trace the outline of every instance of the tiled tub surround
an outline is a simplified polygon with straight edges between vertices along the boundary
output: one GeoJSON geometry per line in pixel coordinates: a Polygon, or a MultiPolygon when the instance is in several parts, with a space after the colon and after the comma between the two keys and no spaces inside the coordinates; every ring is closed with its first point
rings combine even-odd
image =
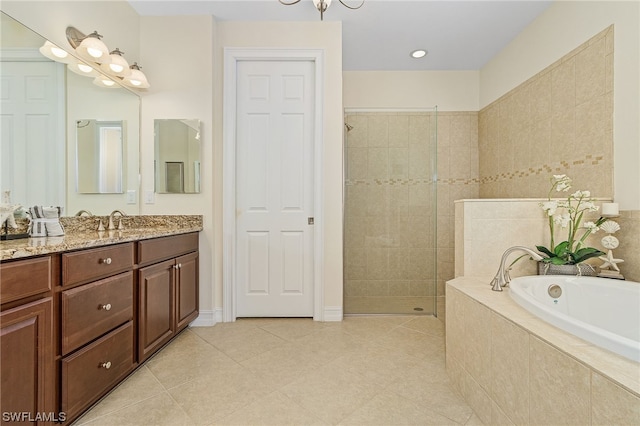
{"type": "Polygon", "coordinates": [[[480,198],[518,198],[545,197],[549,188],[547,177],[553,174],[566,174],[573,178],[575,188],[589,189],[597,197],[613,197],[613,83],[614,27],[607,28],[483,109],[479,112],[479,144],[480,198]]]}
{"type": "Polygon", "coordinates": [[[446,359],[447,371],[454,385],[485,424],[525,424],[640,425],[640,364],[590,344],[547,323],[520,307],[511,299],[508,288],[501,293],[491,291],[488,279],[458,278],[447,283],[446,359]]]}
{"type": "MultiPolygon", "coordinates": [[[[5,260],[100,246],[123,242],[201,231],[203,228],[201,215],[141,215],[139,216],[123,216],[122,221],[125,229],[121,231],[97,231],[99,220],[106,226],[108,225],[108,217],[95,216],[89,217],[64,217],[60,220],[65,229],[65,235],[61,237],[44,237],[9,240],[0,242],[0,260],[5,260]]],[[[27,221],[20,221],[23,227],[27,221]]]]}
{"type": "MultiPolygon", "coordinates": [[[[547,220],[539,205],[542,199],[481,199],[477,200],[460,200],[455,203],[456,210],[455,225],[455,277],[483,276],[494,277],[500,263],[500,259],[504,250],[512,246],[525,246],[534,249],[536,245],[547,245],[549,241],[549,233],[547,220]]],[[[618,265],[622,273],[628,280],[640,282],[640,211],[622,211],[620,217],[611,219],[620,224],[621,229],[614,234],[620,240],[620,246],[614,250],[615,257],[625,260],[618,265]]],[[[537,274],[535,262],[523,259],[514,266],[511,276],[533,275],[537,274]]],[[[602,237],[606,235],[603,231],[598,231],[586,240],[586,244],[606,252],[600,242],[602,237]]],[[[597,267],[603,263],[599,258],[587,261],[597,267]]],[[[514,253],[509,259],[514,259],[520,254],[514,253]]]]}

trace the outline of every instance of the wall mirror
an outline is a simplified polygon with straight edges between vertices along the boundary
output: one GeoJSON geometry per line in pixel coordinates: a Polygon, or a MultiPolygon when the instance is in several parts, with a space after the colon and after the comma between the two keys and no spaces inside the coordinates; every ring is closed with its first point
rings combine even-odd
{"type": "Polygon", "coordinates": [[[88,119],[76,121],[76,146],[77,162],[76,185],[78,193],[123,193],[123,151],[125,131],[123,121],[109,121],[88,119]]]}
{"type": "Polygon", "coordinates": [[[155,144],[155,188],[157,193],[200,193],[200,154],[201,150],[200,143],[201,122],[196,119],[155,119],[154,122],[155,144]]]}
{"type": "Polygon", "coordinates": [[[10,190],[12,202],[25,206],[40,205],[64,206],[64,215],[72,215],[83,208],[95,214],[107,214],[117,208],[129,214],[139,214],[138,190],[139,186],[139,146],[140,100],[138,95],[119,85],[109,88],[96,86],[93,79],[70,72],[65,65],[51,60],[42,55],[38,49],[47,41],[36,32],[1,11],[0,16],[0,72],[2,79],[2,111],[0,159],[0,191],[10,190]],[[78,164],[91,165],[77,158],[77,121],[122,122],[121,188],[110,184],[109,193],[98,190],[82,191],[78,184],[78,164]],[[38,106],[36,111],[24,110],[25,105],[38,106]],[[127,197],[126,191],[134,191],[134,197],[127,197]],[[38,101],[31,103],[25,96],[38,101]]]}

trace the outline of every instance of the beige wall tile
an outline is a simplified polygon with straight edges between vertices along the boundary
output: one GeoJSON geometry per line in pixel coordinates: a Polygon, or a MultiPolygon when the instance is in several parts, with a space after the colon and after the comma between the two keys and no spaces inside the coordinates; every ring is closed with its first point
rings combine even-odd
{"type": "Polygon", "coordinates": [[[594,372],[592,375],[592,385],[591,400],[592,404],[591,415],[591,420],[593,425],[636,425],[640,424],[640,398],[615,384],[602,376],[594,372]]]}
{"type": "Polygon", "coordinates": [[[606,29],[561,59],[480,111],[479,115],[478,142],[479,152],[478,167],[480,183],[479,195],[484,198],[546,197],[546,189],[541,178],[560,173],[566,173],[601,198],[613,196],[612,175],[612,109],[613,43],[611,35],[613,29],[606,29]]]}
{"type": "Polygon", "coordinates": [[[464,366],[465,370],[469,372],[476,382],[488,393],[491,387],[491,311],[484,306],[466,297],[463,302],[463,306],[465,318],[465,349],[464,366]]]}
{"type": "Polygon", "coordinates": [[[491,332],[492,336],[491,351],[491,359],[495,361],[491,363],[491,395],[493,399],[507,416],[516,424],[527,424],[529,420],[529,336],[528,332],[499,315],[492,312],[491,317],[491,332]]]}
{"type": "Polygon", "coordinates": [[[532,336],[530,342],[530,424],[562,424],[585,425],[590,423],[590,372],[588,368],[544,342],[532,336]]]}

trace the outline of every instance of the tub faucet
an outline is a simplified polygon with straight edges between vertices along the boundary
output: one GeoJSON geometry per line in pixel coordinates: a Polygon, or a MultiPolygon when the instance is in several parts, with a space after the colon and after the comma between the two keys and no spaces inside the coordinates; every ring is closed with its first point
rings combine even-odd
{"type": "Polygon", "coordinates": [[[83,216],[81,215],[86,214],[88,216],[93,216],[93,214],[89,211],[84,209],[79,211],[74,215],[77,216],[83,216]]]}
{"type": "Polygon", "coordinates": [[[510,270],[506,266],[506,261],[508,257],[512,252],[517,251],[523,251],[531,256],[534,260],[539,261],[543,259],[539,254],[528,248],[523,246],[514,246],[509,248],[503,253],[498,271],[493,279],[490,284],[493,291],[502,291],[502,288],[508,285],[511,279],[508,272],[510,270]]]}
{"type": "Polygon", "coordinates": [[[114,230],[118,229],[119,230],[123,230],[124,228],[121,219],[120,220],[117,229],[114,223],[114,217],[117,213],[118,214],[122,217],[122,216],[126,216],[126,213],[125,213],[120,210],[116,210],[112,211],[109,217],[108,228],[108,230],[114,230]]]}

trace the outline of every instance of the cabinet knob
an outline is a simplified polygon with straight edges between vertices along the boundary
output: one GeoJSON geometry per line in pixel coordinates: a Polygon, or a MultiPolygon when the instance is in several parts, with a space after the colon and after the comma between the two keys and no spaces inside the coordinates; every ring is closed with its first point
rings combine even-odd
{"type": "Polygon", "coordinates": [[[112,307],[111,304],[107,303],[107,304],[100,305],[100,309],[103,310],[109,311],[112,307]]]}
{"type": "Polygon", "coordinates": [[[182,267],[181,263],[178,263],[177,267],[179,268],[177,269],[181,269],[182,267]]]}
{"type": "Polygon", "coordinates": [[[112,263],[112,259],[109,257],[102,259],[99,260],[99,263],[109,265],[112,263]]]}
{"type": "Polygon", "coordinates": [[[104,362],[100,364],[100,366],[101,368],[110,369],[111,365],[111,362],[109,361],[105,362],[104,362]]]}

